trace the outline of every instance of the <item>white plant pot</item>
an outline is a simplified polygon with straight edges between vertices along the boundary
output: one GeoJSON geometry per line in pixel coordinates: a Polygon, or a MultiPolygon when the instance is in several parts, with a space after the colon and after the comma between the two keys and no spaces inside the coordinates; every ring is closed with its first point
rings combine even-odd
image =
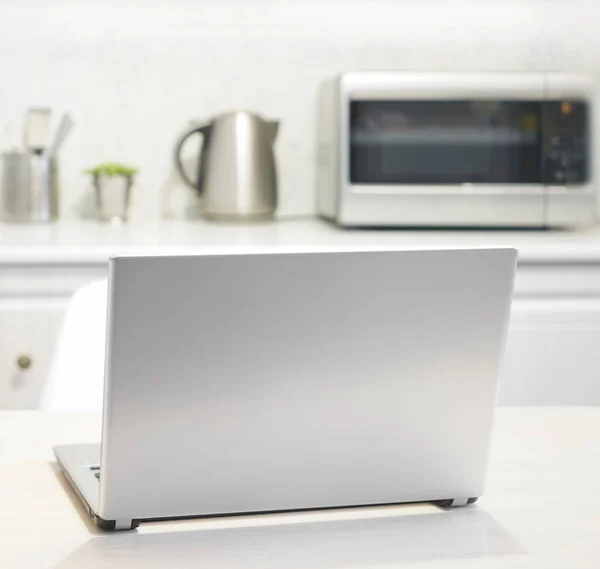
{"type": "Polygon", "coordinates": [[[94,177],[94,185],[98,219],[117,223],[126,221],[128,217],[130,198],[130,192],[133,181],[132,177],[117,175],[109,175],[101,174],[94,177]]]}

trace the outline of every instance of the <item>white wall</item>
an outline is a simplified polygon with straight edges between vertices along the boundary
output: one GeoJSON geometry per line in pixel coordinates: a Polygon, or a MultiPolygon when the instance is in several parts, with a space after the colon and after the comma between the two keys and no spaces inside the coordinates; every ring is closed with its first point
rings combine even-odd
{"type": "Polygon", "coordinates": [[[26,106],[40,105],[69,110],[77,124],[61,156],[64,217],[74,217],[84,208],[88,185],[82,169],[109,158],[140,166],[141,171],[134,197],[134,217],[159,217],[165,213],[165,197],[183,195],[171,163],[174,139],[191,118],[203,118],[231,108],[248,108],[283,121],[277,146],[280,173],[281,215],[313,212],[315,95],[319,81],[344,69],[473,69],[485,70],[572,69],[594,70],[600,63],[600,10],[594,0],[448,1],[421,0],[380,2],[365,0],[273,1],[193,0],[0,0],[0,125],[11,123],[17,132],[26,106]]]}

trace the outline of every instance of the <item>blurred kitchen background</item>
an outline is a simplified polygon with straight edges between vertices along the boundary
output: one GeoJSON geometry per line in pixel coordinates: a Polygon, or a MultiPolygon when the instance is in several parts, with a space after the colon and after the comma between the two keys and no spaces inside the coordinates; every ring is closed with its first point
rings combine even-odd
{"type": "MultiPolygon", "coordinates": [[[[345,71],[473,71],[582,72],[596,77],[600,68],[600,3],[592,0],[417,0],[374,1],[368,0],[271,1],[257,0],[5,0],[0,3],[0,130],[2,151],[21,143],[27,109],[52,108],[55,124],[65,111],[75,122],[58,155],[59,219],[50,223],[0,223],[0,408],[42,408],[48,383],[66,382],[74,390],[69,409],[96,408],[102,402],[86,400],[87,385],[102,382],[104,298],[101,287],[88,284],[106,277],[108,257],[118,253],[150,253],[197,252],[216,247],[417,247],[509,245],[520,248],[519,264],[500,400],[508,404],[600,404],[600,231],[594,225],[553,230],[479,231],[342,230],[316,217],[317,129],[317,94],[323,81],[345,71]],[[280,122],[275,143],[278,204],[275,221],[256,223],[225,223],[201,219],[199,197],[182,181],[173,160],[175,145],[192,120],[204,121],[233,109],[246,109],[280,122]],[[83,172],[98,165],[121,173],[135,170],[129,222],[118,224],[98,222],[91,174],[83,172]]],[[[199,135],[184,146],[184,164],[194,174],[199,150],[199,135]]],[[[590,134],[595,161],[598,131],[595,122],[590,134]]]]}
{"type": "MultiPolygon", "coordinates": [[[[531,70],[592,71],[600,67],[600,5],[592,0],[446,1],[294,0],[145,0],[44,0],[6,0],[0,4],[0,61],[4,86],[0,93],[0,126],[10,124],[20,138],[20,120],[28,107],[43,106],[69,111],[76,125],[60,155],[61,218],[77,217],[90,206],[85,201],[86,180],[81,170],[106,160],[122,160],[140,167],[131,218],[158,218],[185,213],[184,198],[194,200],[175,172],[172,157],[174,141],[191,119],[204,119],[229,109],[250,109],[282,121],[276,148],[279,177],[279,216],[313,213],[315,208],[316,108],[317,87],[324,79],[346,70],[531,70]]],[[[185,150],[193,157],[195,140],[185,150]]]]}

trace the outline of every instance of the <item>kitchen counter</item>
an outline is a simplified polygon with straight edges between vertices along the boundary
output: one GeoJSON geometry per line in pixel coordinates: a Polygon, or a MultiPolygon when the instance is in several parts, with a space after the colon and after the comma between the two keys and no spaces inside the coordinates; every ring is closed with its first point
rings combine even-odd
{"type": "Polygon", "coordinates": [[[57,444],[99,440],[101,415],[92,414],[25,412],[0,412],[0,564],[3,569],[56,569],[107,568],[154,569],[160,567],[194,567],[262,569],[305,569],[400,567],[459,569],[469,568],[598,569],[600,563],[600,447],[597,443],[600,430],[600,408],[503,408],[498,409],[486,495],[471,507],[447,511],[425,504],[165,522],[142,523],[138,530],[111,534],[100,533],[92,524],[54,462],[51,447],[57,444]]]}
{"type": "Polygon", "coordinates": [[[600,385],[598,381],[600,332],[600,227],[574,231],[458,231],[342,230],[315,217],[254,224],[227,224],[203,221],[134,221],[119,226],[90,221],[64,221],[48,225],[0,225],[0,405],[6,408],[35,408],[39,403],[64,314],[75,291],[92,281],[107,278],[108,257],[118,254],[184,254],[213,252],[217,250],[252,252],[263,250],[378,249],[454,248],[511,246],[519,249],[519,264],[515,281],[509,338],[507,349],[504,402],[517,403],[541,402],[582,404],[600,401],[600,385]],[[23,370],[18,361],[23,354],[36,364],[23,370]]]}
{"type": "Polygon", "coordinates": [[[335,248],[447,248],[477,246],[513,246],[520,250],[520,263],[600,263],[600,226],[574,231],[471,231],[357,230],[342,230],[315,217],[254,224],[231,224],[202,221],[134,221],[121,225],[112,225],[89,221],[66,221],[45,225],[22,225],[0,224],[0,264],[91,264],[105,263],[112,254],[184,254],[204,251],[208,248],[234,247],[244,250],[278,247],[335,248]]]}

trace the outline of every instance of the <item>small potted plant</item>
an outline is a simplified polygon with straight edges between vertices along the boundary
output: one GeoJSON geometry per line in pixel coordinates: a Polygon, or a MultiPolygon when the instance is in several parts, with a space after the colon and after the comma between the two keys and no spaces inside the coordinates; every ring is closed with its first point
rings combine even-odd
{"type": "Polygon", "coordinates": [[[103,221],[122,222],[127,220],[128,215],[131,187],[138,169],[113,162],[106,162],[85,171],[92,176],[95,194],[98,218],[103,221]]]}

